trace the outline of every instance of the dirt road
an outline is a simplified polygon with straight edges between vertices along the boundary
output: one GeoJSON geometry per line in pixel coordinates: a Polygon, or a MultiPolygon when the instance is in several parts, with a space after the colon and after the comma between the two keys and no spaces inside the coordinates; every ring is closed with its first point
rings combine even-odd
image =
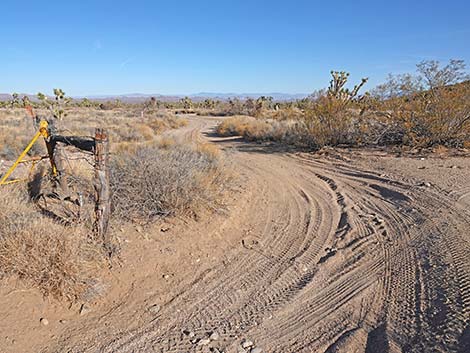
{"type": "Polygon", "coordinates": [[[141,322],[130,329],[123,321],[121,331],[110,333],[71,331],[45,350],[61,352],[244,352],[239,346],[246,340],[266,352],[470,352],[470,203],[470,163],[464,157],[446,160],[392,157],[375,151],[330,152],[320,155],[297,153],[281,153],[270,147],[211,137],[209,132],[217,120],[193,117],[189,128],[181,131],[183,135],[192,139],[208,138],[227,150],[246,182],[248,199],[229,215],[224,227],[238,234],[240,241],[229,248],[224,256],[172,296],[152,319],[141,322]]]}

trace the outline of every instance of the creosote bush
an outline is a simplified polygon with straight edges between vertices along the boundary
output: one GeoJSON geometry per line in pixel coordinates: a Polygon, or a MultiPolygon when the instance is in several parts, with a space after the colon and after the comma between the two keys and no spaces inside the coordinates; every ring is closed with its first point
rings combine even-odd
{"type": "Polygon", "coordinates": [[[193,147],[187,145],[171,144],[167,150],[159,146],[148,146],[115,157],[111,167],[111,184],[113,192],[113,215],[118,219],[145,223],[164,216],[176,216],[197,217],[200,211],[205,210],[215,211],[223,209],[221,199],[229,184],[230,175],[224,162],[214,148],[206,145],[193,147]]]}
{"type": "Polygon", "coordinates": [[[460,82],[460,78],[467,78],[463,72],[464,64],[458,61],[453,61],[448,65],[442,68],[435,62],[418,64],[418,75],[412,79],[410,74],[405,79],[398,77],[391,78],[389,82],[380,86],[381,94],[385,95],[386,99],[379,99],[376,109],[379,111],[378,115],[383,117],[382,122],[388,125],[395,126],[396,137],[393,143],[413,146],[428,147],[440,144],[450,147],[462,147],[467,145],[470,140],[470,81],[460,82]],[[395,94],[397,85],[408,94],[404,95],[395,94]],[[410,89],[410,79],[413,83],[410,89]]]}

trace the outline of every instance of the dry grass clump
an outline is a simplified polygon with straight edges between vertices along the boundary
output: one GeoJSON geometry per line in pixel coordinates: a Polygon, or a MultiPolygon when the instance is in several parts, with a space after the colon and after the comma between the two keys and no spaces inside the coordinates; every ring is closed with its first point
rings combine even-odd
{"type": "Polygon", "coordinates": [[[91,274],[93,268],[99,261],[99,254],[93,251],[93,246],[87,244],[85,231],[80,226],[66,227],[56,223],[40,214],[32,204],[27,200],[25,191],[3,187],[0,191],[0,277],[14,276],[40,289],[44,295],[67,300],[72,302],[81,299],[91,287],[95,280],[91,274]]]}
{"type": "Polygon", "coordinates": [[[220,136],[243,136],[247,128],[251,125],[256,123],[256,119],[252,117],[248,116],[234,116],[224,120],[217,126],[216,131],[220,136]]]}
{"type": "Polygon", "coordinates": [[[230,175],[226,168],[226,164],[215,151],[207,146],[197,147],[176,144],[166,149],[155,146],[149,146],[131,153],[127,153],[115,158],[112,164],[111,173],[111,184],[113,192],[113,213],[116,218],[140,222],[147,222],[159,217],[171,215],[195,217],[204,209],[214,211],[221,209],[222,205],[221,200],[230,182],[230,175]]]}
{"type": "Polygon", "coordinates": [[[290,119],[286,120],[265,119],[249,117],[233,117],[226,119],[217,126],[216,131],[220,136],[240,136],[249,141],[270,141],[277,142],[289,145],[307,145],[310,139],[305,126],[302,121],[290,119]]]}

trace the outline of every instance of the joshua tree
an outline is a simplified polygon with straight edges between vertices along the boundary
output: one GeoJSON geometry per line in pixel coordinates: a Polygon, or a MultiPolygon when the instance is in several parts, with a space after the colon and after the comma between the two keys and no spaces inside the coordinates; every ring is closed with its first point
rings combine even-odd
{"type": "Polygon", "coordinates": [[[354,86],[352,90],[345,88],[345,86],[349,77],[349,73],[342,71],[341,72],[335,71],[331,71],[332,79],[330,82],[330,85],[327,92],[327,95],[332,98],[336,99],[345,103],[348,103],[354,100],[359,98],[358,95],[359,91],[364,85],[368,80],[368,78],[362,78],[360,83],[354,86]]]}
{"type": "Polygon", "coordinates": [[[19,97],[18,93],[12,93],[12,98],[10,102],[10,106],[13,107],[18,107],[19,105],[19,97]]]}
{"type": "Polygon", "coordinates": [[[54,96],[54,100],[50,100],[47,96],[39,92],[37,95],[38,99],[50,110],[54,117],[60,121],[64,118],[67,114],[64,109],[70,103],[71,99],[65,96],[65,92],[61,89],[53,89],[54,96]]]}
{"type": "Polygon", "coordinates": [[[149,106],[153,108],[154,109],[158,108],[159,107],[159,103],[156,98],[152,96],[150,99],[149,104],[149,106]]]}
{"type": "Polygon", "coordinates": [[[93,104],[89,99],[85,98],[83,98],[81,102],[80,101],[79,106],[84,107],[92,107],[93,105],[93,104]]]}
{"type": "Polygon", "coordinates": [[[182,103],[183,107],[183,109],[188,110],[192,109],[193,108],[193,104],[192,100],[188,97],[184,97],[180,102],[182,103]]]}
{"type": "Polygon", "coordinates": [[[31,104],[31,102],[28,96],[26,96],[26,95],[22,97],[22,106],[25,107],[30,106],[31,104]]]}
{"type": "Polygon", "coordinates": [[[215,102],[211,99],[208,98],[203,101],[202,106],[206,109],[214,109],[215,107],[215,102]]]}

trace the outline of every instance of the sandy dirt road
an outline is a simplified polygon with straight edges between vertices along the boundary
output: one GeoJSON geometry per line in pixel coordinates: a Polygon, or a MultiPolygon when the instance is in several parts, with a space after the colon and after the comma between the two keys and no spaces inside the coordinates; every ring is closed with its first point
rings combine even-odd
{"type": "Polygon", "coordinates": [[[464,158],[441,160],[391,157],[377,152],[329,152],[319,155],[280,152],[271,147],[210,136],[217,120],[192,117],[190,126],[177,134],[181,137],[196,140],[209,139],[231,154],[235,166],[246,179],[249,197],[226,222],[240,239],[217,261],[167,300],[155,316],[129,328],[124,321],[119,332],[86,331],[74,328],[43,350],[51,352],[242,352],[239,344],[248,339],[264,352],[470,352],[470,163],[464,158]],[[206,338],[213,332],[217,332],[215,341],[206,338]]]}

